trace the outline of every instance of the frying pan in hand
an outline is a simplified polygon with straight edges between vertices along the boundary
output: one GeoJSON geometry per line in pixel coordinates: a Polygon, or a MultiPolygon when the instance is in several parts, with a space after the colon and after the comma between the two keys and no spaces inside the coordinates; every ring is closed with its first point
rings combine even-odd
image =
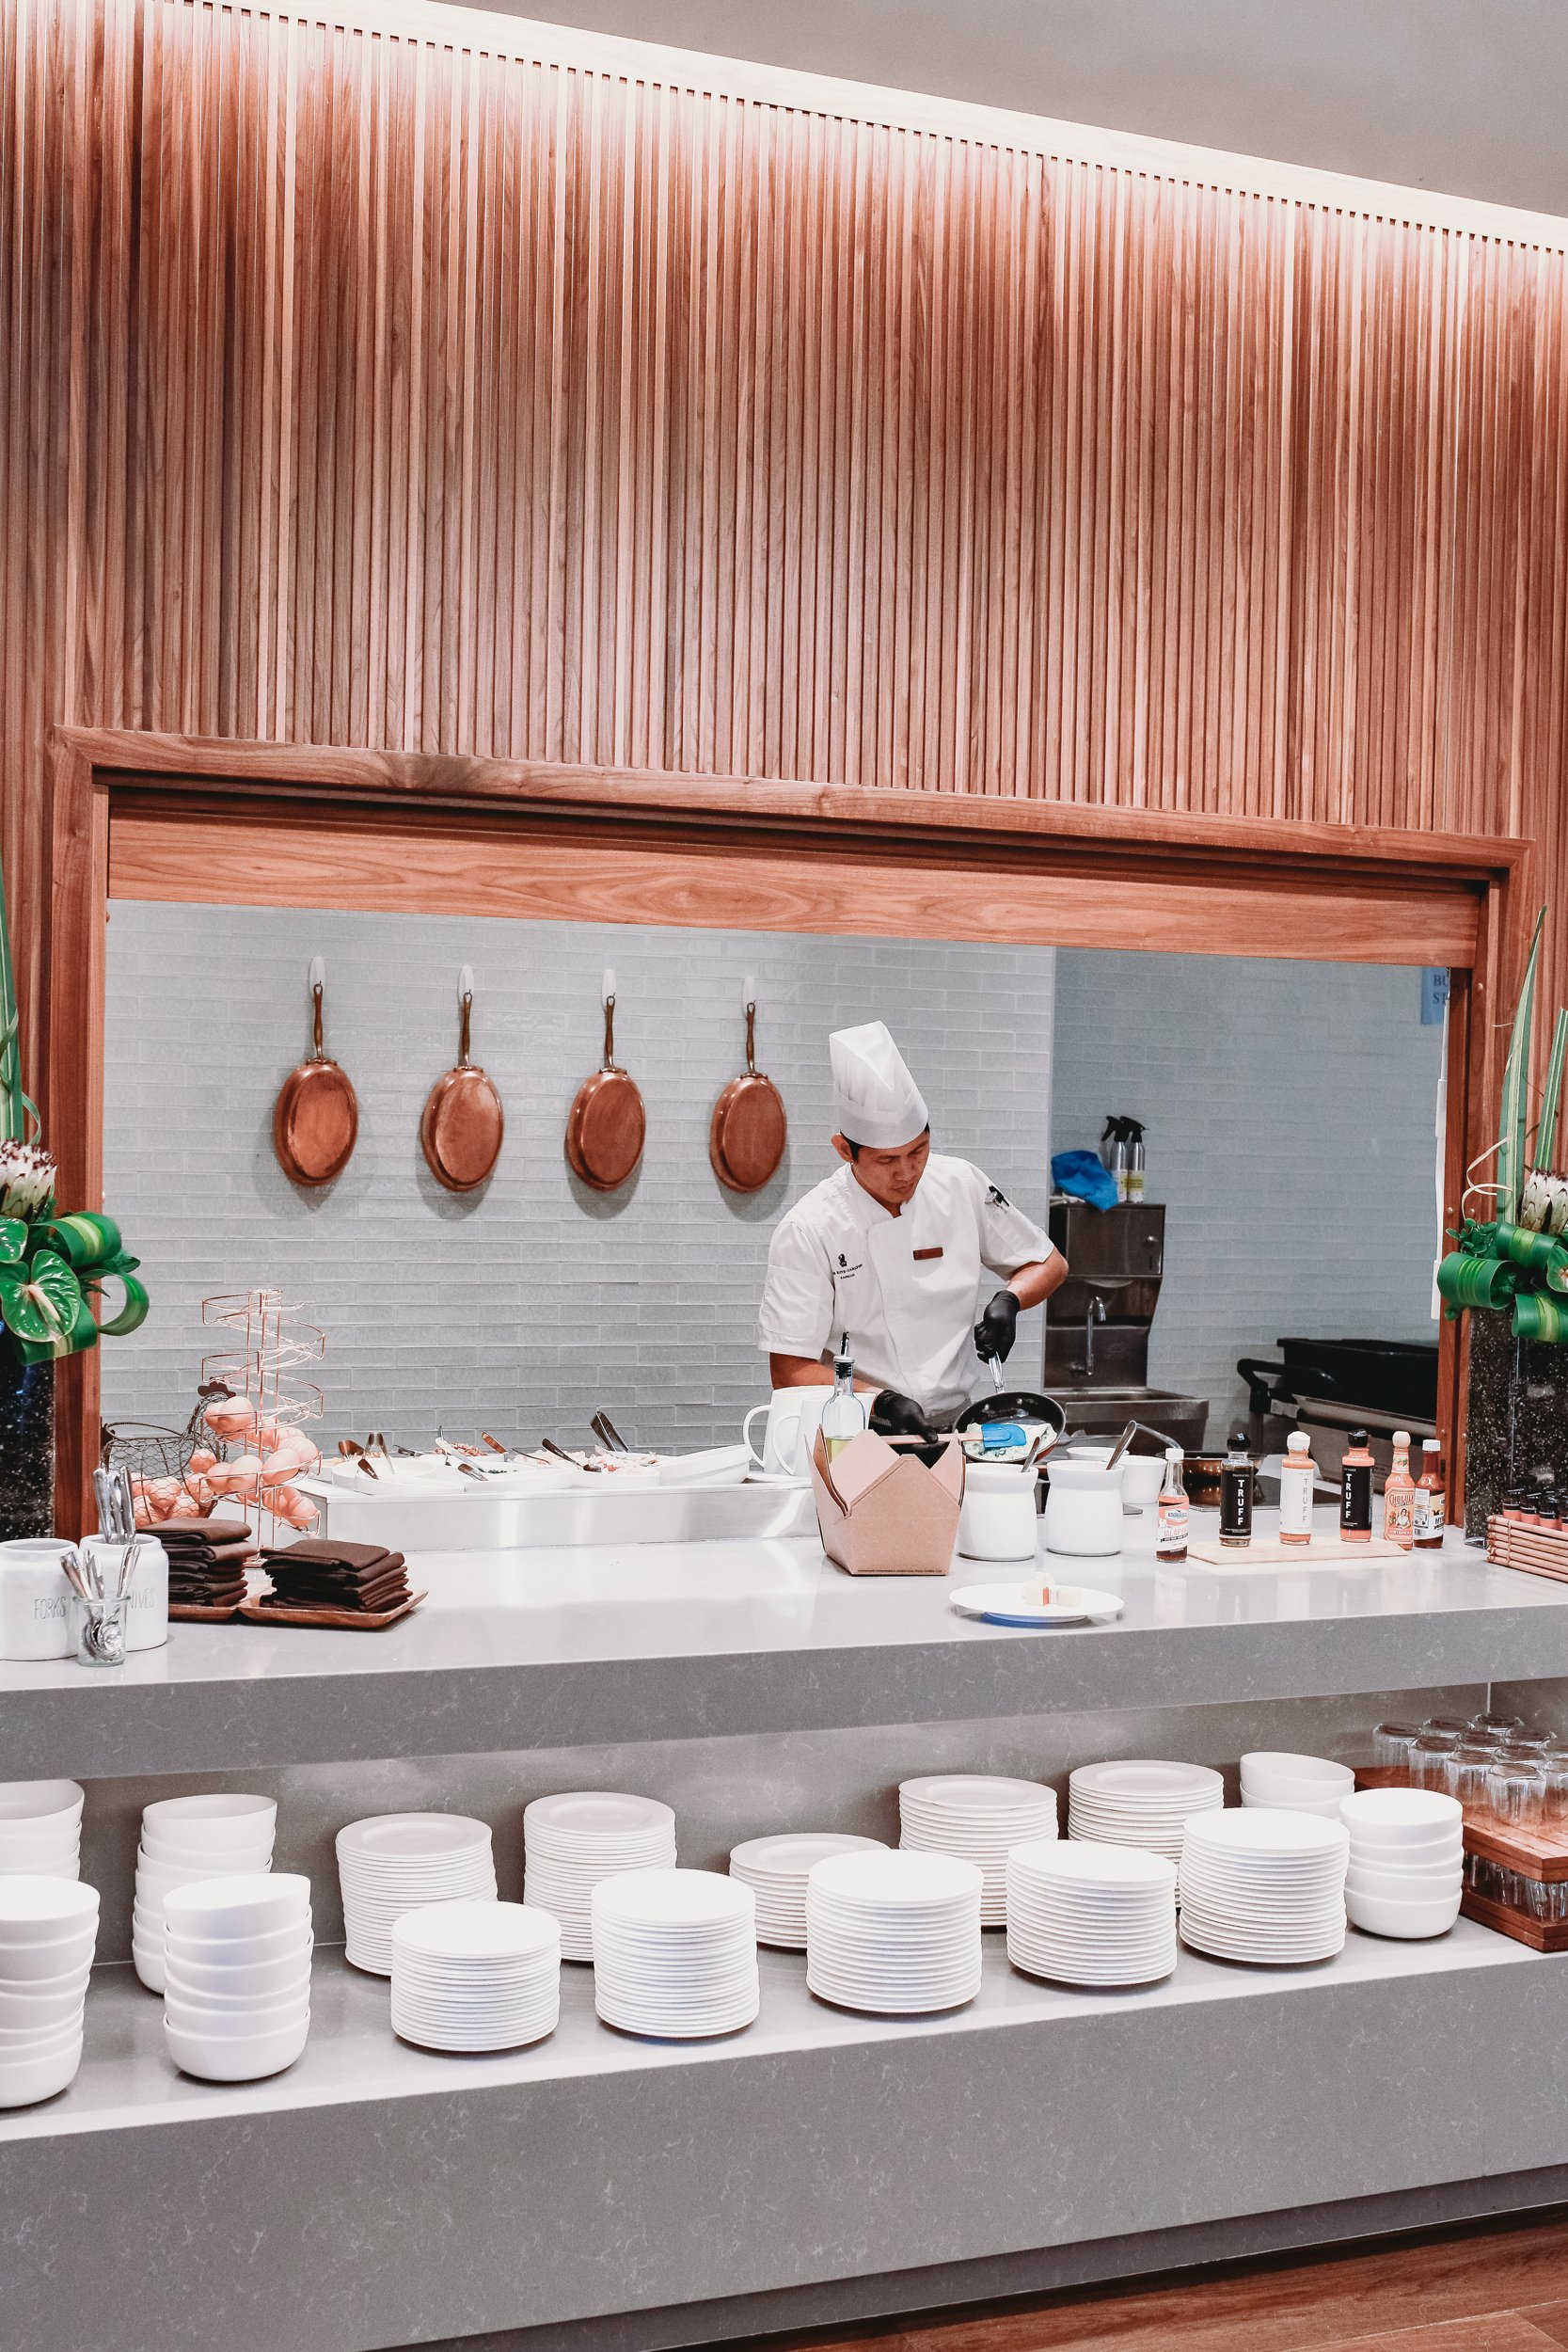
{"type": "Polygon", "coordinates": [[[787,1120],[783,1101],[773,1082],[754,1067],[756,1003],[746,1001],[746,1071],[724,1087],[713,1110],[709,1141],[710,1162],[721,1183],[734,1192],[746,1194],[757,1191],[770,1180],[781,1163],[787,1136],[787,1120]]]}
{"type": "Polygon", "coordinates": [[[580,1086],[569,1111],[565,1136],[565,1153],[572,1170],[586,1185],[602,1192],[615,1191],[630,1178],[641,1155],[645,1134],[645,1109],[636,1083],[613,1060],[613,1024],[615,993],[610,989],[605,995],[605,1035],[603,1066],[580,1086]]]}
{"type": "Polygon", "coordinates": [[[460,1032],[458,1063],[436,1082],[424,1107],[420,1126],[421,1148],[432,1174],[443,1187],[457,1194],[473,1190],[490,1176],[499,1159],[504,1134],[504,1112],[499,1091],[483,1069],[470,1060],[470,1032],[473,993],[470,969],[465,966],[460,977],[460,1032]]]}
{"type": "Polygon", "coordinates": [[[358,1114],[356,1091],[345,1071],[325,1053],[324,1043],[324,971],[319,962],[312,963],[310,984],[313,1010],[313,1051],[284,1081],[274,1105],[273,1134],[276,1155],[286,1175],[298,1185],[315,1187],[333,1182],[348,1164],[356,1141],[358,1114]]]}

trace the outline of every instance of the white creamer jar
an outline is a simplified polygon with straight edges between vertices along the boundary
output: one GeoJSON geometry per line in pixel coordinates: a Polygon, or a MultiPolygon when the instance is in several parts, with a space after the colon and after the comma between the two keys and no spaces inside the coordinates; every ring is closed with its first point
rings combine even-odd
{"type": "Polygon", "coordinates": [[[16,1539],[0,1543],[0,1659],[12,1661],[61,1659],[73,1654],[74,1643],[69,1604],[74,1597],[60,1564],[69,1546],[62,1538],[16,1539]]]}
{"type": "Polygon", "coordinates": [[[1033,1466],[1027,1471],[1013,1464],[972,1461],[967,1464],[957,1549],[964,1558],[1009,1562],[1035,1558],[1039,1527],[1035,1505],[1037,1480],[1033,1466]]]}
{"type": "MultiPolygon", "coordinates": [[[[159,1647],[168,1641],[168,1558],[163,1545],[145,1533],[139,1536],[135,1568],[128,1593],[124,1620],[126,1650],[131,1651],[159,1647]]],[[[113,1594],[120,1565],[122,1547],[99,1536],[84,1538],[79,1549],[98,1568],[106,1591],[113,1594]]],[[[84,1603],[67,1587],[71,1603],[71,1654],[75,1654],[77,1634],[84,1603]]]]}
{"type": "Polygon", "coordinates": [[[1120,1551],[1123,1534],[1120,1464],[1108,1470],[1102,1461],[1073,1459],[1054,1453],[1049,1464],[1049,1487],[1043,1518],[1044,1547],[1053,1553],[1081,1556],[1110,1555],[1120,1551]]]}

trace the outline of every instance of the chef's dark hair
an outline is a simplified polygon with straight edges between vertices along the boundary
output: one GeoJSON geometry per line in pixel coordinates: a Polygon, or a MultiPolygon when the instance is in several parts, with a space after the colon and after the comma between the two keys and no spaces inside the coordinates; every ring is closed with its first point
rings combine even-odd
{"type": "MultiPolygon", "coordinates": [[[[851,1161],[858,1161],[863,1146],[846,1136],[845,1140],[848,1146],[851,1161]]],[[[917,1141],[928,1136],[931,1133],[929,1120],[914,1140],[917,1141]]]]}

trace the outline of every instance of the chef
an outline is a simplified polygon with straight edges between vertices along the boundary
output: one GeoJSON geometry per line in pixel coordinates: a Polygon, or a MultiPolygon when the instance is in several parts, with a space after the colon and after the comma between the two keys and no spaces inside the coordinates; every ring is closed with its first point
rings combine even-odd
{"type": "Polygon", "coordinates": [[[769,1356],[773,1388],[832,1383],[831,1354],[847,1333],[860,1388],[878,1390],[871,1425],[888,1433],[926,1436],[954,1422],[986,1384],[982,1359],[1006,1360],[1020,1313],[1043,1302],[1068,1276],[1067,1263],[1042,1230],[968,1161],[933,1153],[927,1104],[885,1024],[876,1022],[832,1033],[830,1045],[837,1129],[832,1142],[844,1164],[786,1213],[772,1237],[760,1313],[759,1345],[769,1356]],[[990,1277],[1000,1281],[981,1311],[981,1299],[990,1277]]]}

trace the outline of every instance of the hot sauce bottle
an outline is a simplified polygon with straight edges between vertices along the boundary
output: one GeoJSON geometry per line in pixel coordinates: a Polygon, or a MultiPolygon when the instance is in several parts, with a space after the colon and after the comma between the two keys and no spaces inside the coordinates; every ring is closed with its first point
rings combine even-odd
{"type": "Polygon", "coordinates": [[[1446,1488],[1440,1441],[1434,1438],[1422,1440],[1422,1473],[1415,1487],[1413,1519],[1413,1545],[1419,1549],[1440,1549],[1444,1539],[1446,1514],[1446,1488]]]}
{"type": "Polygon", "coordinates": [[[1231,1547],[1251,1546],[1255,1470],[1244,1432],[1237,1431],[1232,1435],[1221,1472],[1220,1543],[1231,1547]]]}
{"type": "Polygon", "coordinates": [[[1354,1430],[1341,1462],[1340,1480],[1340,1539],[1347,1543],[1370,1542],[1371,1534],[1373,1458],[1370,1449],[1367,1430],[1354,1430]]]}
{"type": "Polygon", "coordinates": [[[1409,1469],[1410,1434],[1402,1429],[1393,1432],[1392,1466],[1386,1481],[1384,1500],[1384,1536],[1402,1549],[1410,1549],[1413,1542],[1415,1486],[1409,1469]]]}
{"type": "Polygon", "coordinates": [[[1299,1431],[1290,1436],[1280,1474],[1279,1541],[1291,1545],[1309,1545],[1312,1535],[1312,1514],[1316,1471],[1310,1454],[1310,1440],[1307,1433],[1299,1431]]]}
{"type": "Polygon", "coordinates": [[[1182,1478],[1183,1455],[1180,1447],[1166,1448],[1164,1478],[1157,1506],[1156,1555],[1159,1560],[1168,1563],[1183,1562],[1187,1558],[1190,1520],[1189,1501],[1182,1478]]]}

